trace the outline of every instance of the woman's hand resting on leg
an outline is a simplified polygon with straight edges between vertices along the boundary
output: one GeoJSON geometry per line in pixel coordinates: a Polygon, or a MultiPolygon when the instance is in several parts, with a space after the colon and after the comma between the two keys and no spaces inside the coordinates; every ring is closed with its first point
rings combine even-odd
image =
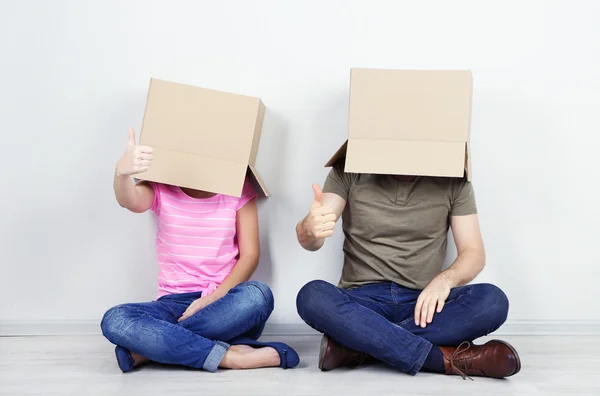
{"type": "Polygon", "coordinates": [[[213,295],[207,295],[209,296],[202,297],[196,300],[190,304],[186,310],[178,320],[178,322],[182,322],[196,313],[202,309],[216,301],[218,298],[213,295]]]}

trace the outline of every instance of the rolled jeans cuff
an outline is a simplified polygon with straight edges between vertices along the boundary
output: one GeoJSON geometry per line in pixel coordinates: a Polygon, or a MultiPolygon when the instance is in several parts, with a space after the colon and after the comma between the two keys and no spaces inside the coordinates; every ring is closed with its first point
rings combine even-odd
{"type": "Polygon", "coordinates": [[[206,371],[211,372],[217,372],[219,365],[227,352],[230,346],[229,344],[219,341],[218,340],[207,357],[202,368],[206,371]]]}

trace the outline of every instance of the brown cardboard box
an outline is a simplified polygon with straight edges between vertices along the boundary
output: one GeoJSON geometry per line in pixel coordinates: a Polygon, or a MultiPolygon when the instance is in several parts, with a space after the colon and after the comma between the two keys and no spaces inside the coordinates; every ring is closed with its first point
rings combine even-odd
{"type": "Polygon", "coordinates": [[[139,179],[157,182],[240,197],[247,172],[254,180],[258,192],[265,196],[269,195],[254,166],[257,154],[265,109],[264,105],[260,99],[155,79],[151,78],[140,139],[140,144],[153,147],[154,159],[149,170],[139,175],[139,179]]]}
{"type": "Polygon", "coordinates": [[[346,156],[345,172],[456,177],[466,176],[471,181],[471,172],[469,154],[469,144],[472,92],[472,76],[470,71],[383,70],[379,69],[351,69],[350,86],[349,138],[325,166],[331,166],[341,157],[346,156]]]}

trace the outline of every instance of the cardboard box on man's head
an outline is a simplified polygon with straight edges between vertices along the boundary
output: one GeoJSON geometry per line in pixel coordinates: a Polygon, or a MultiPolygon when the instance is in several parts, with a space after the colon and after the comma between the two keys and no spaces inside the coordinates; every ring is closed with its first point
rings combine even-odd
{"type": "Polygon", "coordinates": [[[265,109],[264,105],[260,99],[155,79],[151,78],[140,139],[140,144],[152,147],[154,158],[149,170],[139,175],[138,179],[240,197],[246,175],[250,175],[259,194],[270,196],[254,166],[257,154],[265,109]]]}
{"type": "Polygon", "coordinates": [[[385,70],[379,69],[352,69],[350,83],[349,138],[325,166],[331,166],[340,158],[345,156],[345,172],[421,176],[464,177],[471,181],[471,171],[469,155],[469,144],[472,92],[472,76],[470,71],[385,70]]]}

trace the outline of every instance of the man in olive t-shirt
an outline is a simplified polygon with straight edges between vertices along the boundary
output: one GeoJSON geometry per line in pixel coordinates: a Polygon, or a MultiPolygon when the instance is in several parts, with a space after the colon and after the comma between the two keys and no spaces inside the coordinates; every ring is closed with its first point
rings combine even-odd
{"type": "Polygon", "coordinates": [[[338,287],[324,281],[312,281],[301,289],[297,298],[298,312],[306,323],[324,334],[319,361],[319,368],[326,371],[342,366],[359,365],[374,358],[412,375],[422,370],[463,376],[474,375],[501,378],[516,374],[520,369],[520,360],[514,348],[506,342],[494,340],[482,345],[472,344],[473,340],[494,331],[505,322],[508,311],[508,299],[500,289],[490,284],[469,284],[484,267],[485,255],[479,228],[476,204],[471,183],[461,178],[421,177],[345,173],[343,158],[332,168],[322,191],[318,185],[313,186],[315,197],[309,213],[296,227],[299,242],[306,250],[320,250],[326,238],[332,235],[337,221],[341,215],[344,235],[344,265],[338,287]],[[449,227],[452,231],[459,256],[448,269],[442,271],[449,227]]]}

